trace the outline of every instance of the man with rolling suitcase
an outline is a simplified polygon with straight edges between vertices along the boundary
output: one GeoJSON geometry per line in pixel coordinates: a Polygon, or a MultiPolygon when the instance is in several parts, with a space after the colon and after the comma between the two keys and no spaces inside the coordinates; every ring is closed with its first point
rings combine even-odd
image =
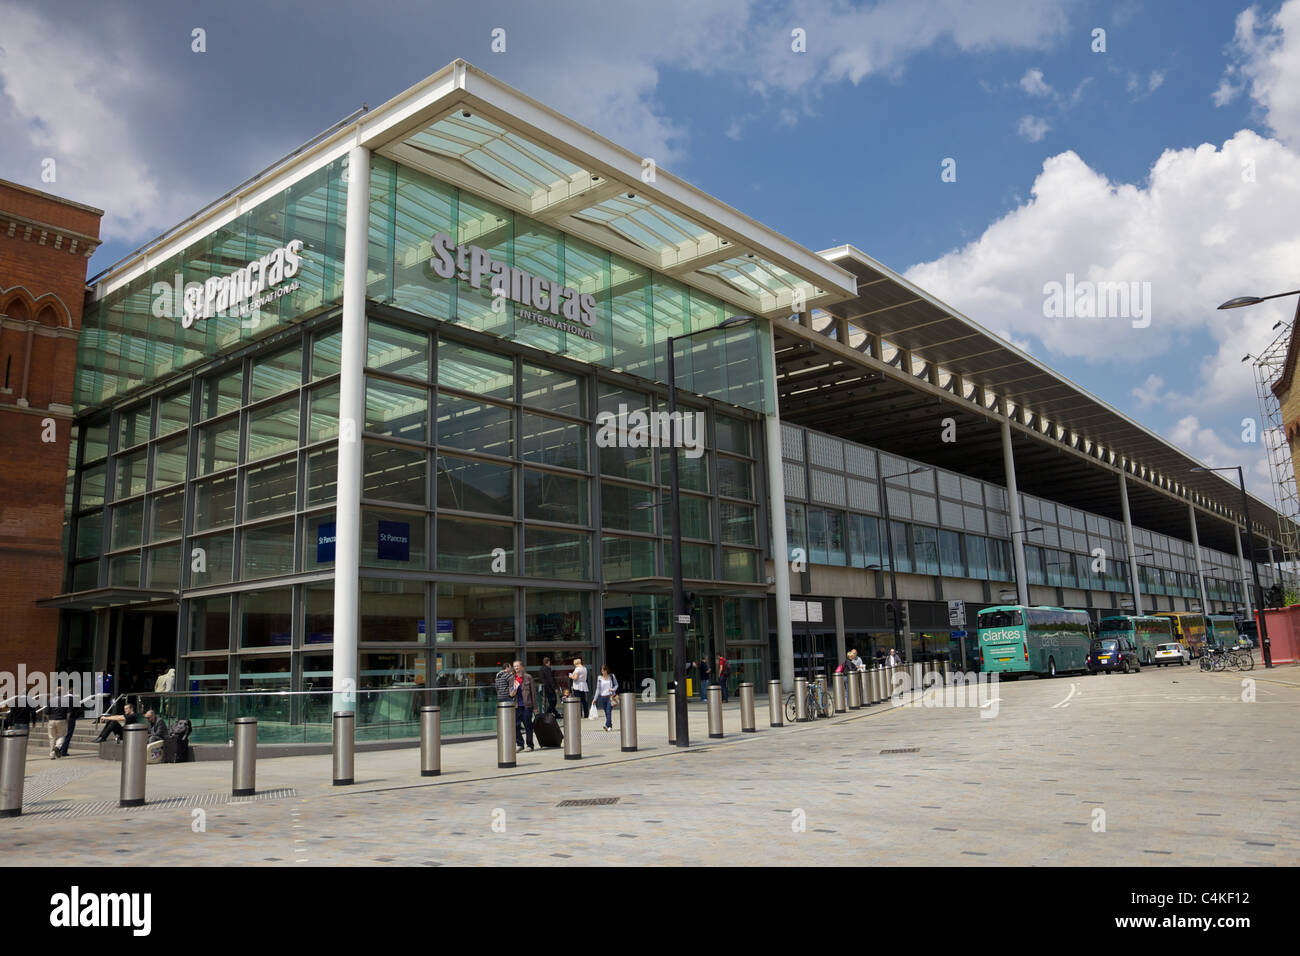
{"type": "Polygon", "coordinates": [[[516,746],[521,749],[525,746],[525,734],[527,739],[527,750],[535,750],[533,733],[532,712],[536,705],[535,684],[532,677],[525,672],[521,661],[515,660],[513,664],[514,677],[509,686],[509,696],[515,701],[516,721],[516,746]]]}

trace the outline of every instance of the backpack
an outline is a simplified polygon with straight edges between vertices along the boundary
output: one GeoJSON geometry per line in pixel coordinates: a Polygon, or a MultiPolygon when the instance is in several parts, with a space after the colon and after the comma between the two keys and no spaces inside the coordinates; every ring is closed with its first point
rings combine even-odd
{"type": "Polygon", "coordinates": [[[184,739],[188,739],[192,732],[192,725],[189,719],[182,718],[175,721],[171,728],[169,736],[184,739]]]}

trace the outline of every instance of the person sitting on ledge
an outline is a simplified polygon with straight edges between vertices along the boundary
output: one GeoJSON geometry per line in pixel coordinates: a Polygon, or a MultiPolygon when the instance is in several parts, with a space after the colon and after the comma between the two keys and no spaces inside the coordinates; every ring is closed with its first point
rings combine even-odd
{"type": "Polygon", "coordinates": [[[112,732],[117,738],[118,742],[122,742],[123,726],[143,723],[142,718],[135,713],[134,706],[130,703],[125,703],[123,715],[104,715],[100,719],[104,726],[100,733],[95,739],[94,743],[104,743],[109,733],[112,732]]]}

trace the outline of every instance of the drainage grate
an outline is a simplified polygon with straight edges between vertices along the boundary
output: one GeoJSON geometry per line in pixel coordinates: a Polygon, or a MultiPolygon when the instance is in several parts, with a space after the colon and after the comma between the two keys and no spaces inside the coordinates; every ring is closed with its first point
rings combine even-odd
{"type": "Polygon", "coordinates": [[[612,805],[618,803],[620,797],[601,797],[599,798],[571,799],[561,801],[557,806],[562,808],[565,807],[580,807],[603,806],[612,805]]]}
{"type": "Polygon", "coordinates": [[[913,747],[911,748],[907,748],[885,749],[879,752],[882,754],[895,754],[918,753],[920,749],[919,747],[913,747]]]}

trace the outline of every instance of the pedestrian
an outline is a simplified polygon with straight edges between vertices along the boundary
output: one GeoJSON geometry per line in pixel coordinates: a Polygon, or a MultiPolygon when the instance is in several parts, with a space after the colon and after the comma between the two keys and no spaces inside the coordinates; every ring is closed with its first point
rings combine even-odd
{"type": "Polygon", "coordinates": [[[145,710],[144,718],[149,727],[148,734],[148,741],[164,740],[168,734],[168,728],[166,724],[163,720],[153,709],[145,710]]]}
{"type": "Polygon", "coordinates": [[[106,714],[99,719],[105,724],[95,741],[97,743],[104,743],[109,733],[112,732],[120,743],[122,739],[124,726],[142,723],[142,718],[135,713],[133,703],[124,703],[123,714],[119,715],[106,714]]]}
{"type": "Polygon", "coordinates": [[[73,736],[81,708],[80,703],[74,695],[66,694],[67,724],[59,751],[59,757],[68,757],[70,743],[73,736]]]}
{"type": "Polygon", "coordinates": [[[700,684],[700,700],[707,703],[707,689],[711,676],[711,669],[707,658],[702,658],[697,665],[697,672],[699,676],[700,684]]]}
{"type": "Polygon", "coordinates": [[[595,701],[597,707],[603,709],[605,716],[605,724],[603,729],[608,732],[612,729],[612,705],[618,686],[617,680],[612,674],[607,665],[602,665],[600,674],[597,680],[596,696],[595,701]]]}
{"type": "Polygon", "coordinates": [[[722,654],[718,654],[717,659],[716,679],[720,683],[722,700],[725,703],[729,700],[728,685],[730,674],[730,670],[728,661],[722,654]]]}
{"type": "Polygon", "coordinates": [[[48,714],[47,730],[50,747],[50,759],[56,759],[61,756],[60,752],[65,743],[64,737],[68,734],[69,699],[60,685],[51,699],[48,714]]]}
{"type": "Polygon", "coordinates": [[[859,664],[858,657],[858,653],[856,649],[849,649],[847,653],[845,661],[839,666],[839,672],[847,675],[852,673],[857,670],[859,664]]]}
{"type": "Polygon", "coordinates": [[[517,660],[512,664],[513,674],[508,694],[515,701],[516,723],[516,744],[521,750],[525,745],[525,736],[527,749],[531,751],[535,749],[532,722],[532,716],[536,703],[535,684],[532,677],[525,672],[521,661],[517,660]]]}
{"type": "Polygon", "coordinates": [[[580,713],[584,719],[589,716],[588,692],[589,688],[587,680],[588,672],[580,657],[574,657],[573,662],[573,668],[570,674],[570,689],[572,694],[578,697],[581,709],[580,713]]]}
{"type": "Polygon", "coordinates": [[[548,656],[543,658],[543,664],[539,671],[546,707],[545,712],[559,718],[557,707],[558,691],[558,682],[551,666],[551,658],[548,656]]]}
{"type": "Polygon", "coordinates": [[[514,676],[514,672],[512,666],[506,662],[502,662],[501,668],[494,677],[494,685],[498,702],[511,700],[511,686],[514,676]]]}

